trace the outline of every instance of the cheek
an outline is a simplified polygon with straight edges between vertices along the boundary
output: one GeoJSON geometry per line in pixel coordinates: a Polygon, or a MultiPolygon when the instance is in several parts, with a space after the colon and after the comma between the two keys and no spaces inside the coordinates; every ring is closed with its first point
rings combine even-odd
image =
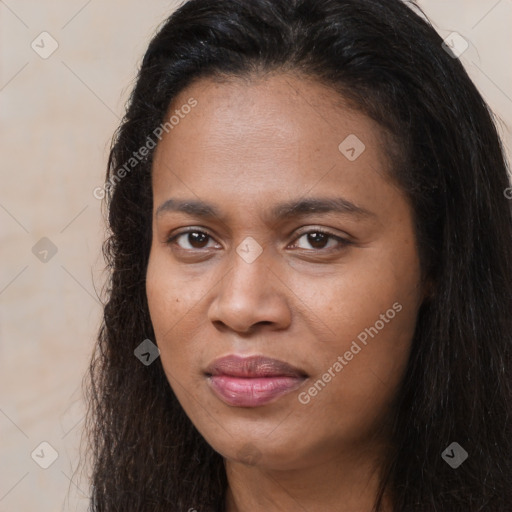
{"type": "Polygon", "coordinates": [[[183,320],[193,305],[193,298],[189,296],[193,284],[189,283],[190,287],[186,287],[186,283],[180,281],[180,277],[170,266],[160,251],[152,249],[149,260],[146,278],[146,291],[151,321],[153,326],[157,344],[161,352],[162,362],[166,364],[170,350],[179,355],[179,351],[174,350],[173,343],[178,344],[179,338],[177,334],[183,325],[183,320]]]}
{"type": "Polygon", "coordinates": [[[315,379],[322,379],[310,395],[324,395],[317,401],[329,409],[329,402],[345,408],[353,404],[354,410],[365,409],[369,412],[389,401],[401,379],[407,363],[422,295],[419,262],[414,246],[404,237],[386,245],[361,250],[355,258],[330,277],[325,276],[321,279],[297,280],[293,289],[308,307],[309,326],[315,329],[314,344],[309,349],[314,356],[315,379]],[[323,392],[324,375],[330,390],[329,394],[323,392]],[[337,356],[344,358],[341,364],[337,356]]]}
{"type": "Polygon", "coordinates": [[[386,326],[381,332],[394,330],[396,338],[401,332],[408,333],[414,329],[417,311],[421,300],[420,269],[416,251],[403,244],[391,243],[386,246],[381,245],[373,248],[358,249],[340,265],[329,273],[322,275],[309,276],[296,272],[287,274],[288,286],[293,292],[298,306],[302,305],[302,313],[310,325],[316,329],[319,346],[341,348],[350,340],[356,338],[360,332],[378,322],[378,327],[386,326]],[[396,302],[400,305],[398,314],[393,307],[396,302]],[[381,318],[388,310],[390,315],[381,318]]]}
{"type": "MultiPolygon", "coordinates": [[[[410,291],[403,282],[384,278],[382,282],[369,280],[374,287],[372,293],[367,293],[367,289],[356,288],[351,296],[336,295],[324,297],[325,304],[331,304],[331,312],[322,319],[329,324],[330,338],[315,336],[316,340],[308,349],[314,370],[307,385],[297,397],[299,418],[304,430],[310,432],[323,431],[327,440],[339,438],[341,431],[346,442],[355,442],[368,435],[381,424],[379,419],[389,413],[407,365],[416,322],[417,306],[415,301],[410,299],[410,291]]],[[[317,304],[317,311],[321,314],[321,304],[317,304]]]]}
{"type": "Polygon", "coordinates": [[[146,292],[151,320],[156,336],[172,327],[172,320],[176,318],[179,313],[180,307],[180,297],[178,297],[177,289],[175,281],[169,278],[169,274],[163,259],[159,257],[157,252],[152,249],[150,255],[146,277],[146,292]]]}
{"type": "Polygon", "coordinates": [[[173,262],[167,251],[163,248],[153,246],[150,254],[146,277],[146,292],[151,319],[156,333],[169,335],[187,322],[190,315],[200,319],[197,312],[211,285],[208,280],[208,272],[202,272],[196,276],[191,275],[182,267],[173,262]]]}
{"type": "Polygon", "coordinates": [[[408,314],[403,310],[379,331],[380,324],[374,324],[361,330],[364,336],[350,338],[339,340],[337,348],[331,347],[322,354],[323,363],[321,368],[298,397],[300,411],[299,416],[304,431],[323,431],[327,439],[339,439],[341,434],[345,442],[354,443],[371,435],[381,424],[381,419],[390,413],[393,400],[399,388],[408,360],[413,329],[409,329],[408,322],[400,314],[408,314]]]}
{"type": "Polygon", "coordinates": [[[208,272],[202,272],[196,277],[191,276],[180,267],[172,263],[166,251],[158,248],[151,250],[146,277],[146,291],[150,316],[156,338],[155,342],[159,348],[162,365],[169,381],[178,398],[184,393],[183,389],[191,389],[197,386],[202,376],[200,362],[204,360],[204,352],[208,348],[203,335],[206,329],[207,318],[204,309],[204,301],[214,281],[210,282],[208,278],[208,272]]]}

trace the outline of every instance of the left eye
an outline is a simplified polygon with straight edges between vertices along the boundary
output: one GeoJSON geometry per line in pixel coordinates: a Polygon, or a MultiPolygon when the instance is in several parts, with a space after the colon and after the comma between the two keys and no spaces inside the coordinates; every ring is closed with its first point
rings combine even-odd
{"type": "Polygon", "coordinates": [[[303,245],[299,245],[298,248],[303,249],[317,249],[319,250],[324,249],[328,249],[341,245],[347,244],[348,242],[342,238],[329,233],[318,230],[313,230],[306,233],[301,234],[297,239],[297,241],[304,240],[305,244],[309,244],[309,247],[303,245]],[[329,246],[329,241],[334,242],[329,246]]]}

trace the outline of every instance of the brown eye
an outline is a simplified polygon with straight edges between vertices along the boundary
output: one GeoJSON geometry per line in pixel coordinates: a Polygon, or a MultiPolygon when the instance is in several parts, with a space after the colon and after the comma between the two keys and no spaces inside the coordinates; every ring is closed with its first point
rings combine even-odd
{"type": "Polygon", "coordinates": [[[185,232],[179,233],[170,238],[167,242],[168,244],[174,243],[182,249],[188,250],[201,249],[207,248],[207,243],[211,240],[211,236],[206,233],[202,231],[196,230],[190,230],[185,232]]]}
{"type": "Polygon", "coordinates": [[[298,237],[295,246],[296,248],[310,250],[317,250],[332,249],[337,247],[341,248],[349,243],[348,241],[331,233],[318,230],[311,230],[311,231],[303,233],[298,237]],[[303,242],[299,241],[303,240],[303,242]]]}
{"type": "Polygon", "coordinates": [[[306,235],[308,243],[313,247],[317,249],[320,249],[325,248],[326,245],[329,240],[329,236],[323,233],[319,232],[314,232],[316,233],[309,233],[306,235]]]}
{"type": "Polygon", "coordinates": [[[209,238],[207,234],[200,232],[190,232],[186,234],[187,240],[192,247],[197,248],[202,248],[207,244],[208,238],[209,238]]]}

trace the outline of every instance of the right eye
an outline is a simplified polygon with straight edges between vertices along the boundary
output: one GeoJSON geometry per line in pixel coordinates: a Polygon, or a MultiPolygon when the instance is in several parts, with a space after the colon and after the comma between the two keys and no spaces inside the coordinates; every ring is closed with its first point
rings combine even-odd
{"type": "Polygon", "coordinates": [[[207,246],[208,241],[214,239],[208,233],[194,228],[174,234],[165,241],[169,245],[176,244],[181,250],[191,251],[212,248],[207,246]]]}

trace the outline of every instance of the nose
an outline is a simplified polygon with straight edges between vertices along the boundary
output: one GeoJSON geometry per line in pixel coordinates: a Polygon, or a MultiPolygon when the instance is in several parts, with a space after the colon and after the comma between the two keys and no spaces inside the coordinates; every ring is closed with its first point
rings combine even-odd
{"type": "Polygon", "coordinates": [[[228,328],[241,334],[247,334],[261,326],[267,325],[273,330],[285,329],[291,322],[291,312],[287,295],[290,291],[272,269],[264,251],[256,260],[249,263],[234,252],[232,259],[232,265],[215,289],[216,295],[210,306],[208,314],[210,321],[218,327],[223,328],[228,328]]]}

